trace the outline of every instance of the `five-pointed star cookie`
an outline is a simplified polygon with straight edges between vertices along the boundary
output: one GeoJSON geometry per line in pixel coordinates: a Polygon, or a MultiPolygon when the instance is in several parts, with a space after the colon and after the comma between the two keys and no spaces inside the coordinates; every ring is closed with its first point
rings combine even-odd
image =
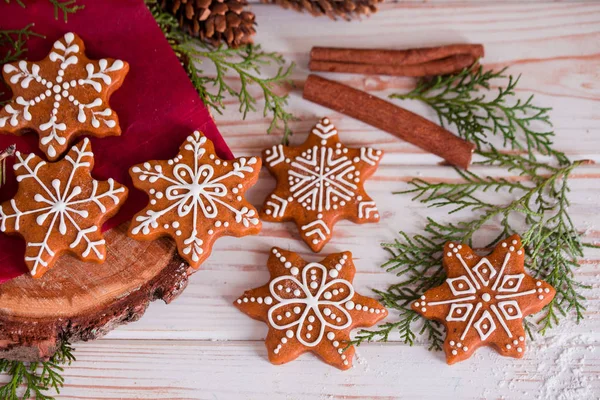
{"type": "Polygon", "coordinates": [[[129,67],[125,61],[110,59],[90,60],[85,55],[83,41],[74,33],[68,33],[54,43],[52,50],[46,58],[38,62],[21,61],[5,64],[3,68],[3,75],[13,94],[12,100],[0,111],[0,132],[18,134],[31,130],[35,131],[39,136],[40,147],[51,160],[55,160],[65,152],[75,137],[81,134],[89,134],[99,137],[114,135],[120,135],[121,131],[117,116],[110,107],[108,103],[110,95],[120,87],[129,67]]]}
{"type": "Polygon", "coordinates": [[[355,149],[345,147],[340,143],[337,131],[328,118],[324,118],[311,131],[305,143],[297,147],[278,145],[264,151],[263,157],[268,168],[277,181],[277,188],[266,199],[260,216],[266,221],[278,222],[292,220],[296,222],[302,238],[316,253],[331,239],[334,224],[341,219],[348,219],[356,223],[379,222],[379,216],[375,203],[366,193],[363,187],[364,181],[375,172],[382,154],[382,151],[364,147],[355,149]]]}
{"type": "Polygon", "coordinates": [[[34,277],[39,278],[55,263],[61,254],[67,252],[75,255],[85,261],[103,262],[106,254],[105,243],[100,230],[103,222],[116,213],[127,197],[127,189],[113,180],[97,181],[91,177],[94,161],[90,141],[86,138],[70,150],[63,160],[55,163],[47,163],[34,154],[16,153],[17,162],[14,166],[17,181],[19,182],[17,194],[10,200],[0,205],[0,228],[2,232],[18,234],[24,238],[27,243],[25,255],[25,263],[34,277]]]}
{"type": "Polygon", "coordinates": [[[427,318],[439,321],[446,326],[447,334],[444,345],[448,365],[467,359],[481,346],[490,346],[496,349],[501,355],[519,358],[523,356],[525,348],[525,332],[523,326],[523,317],[538,312],[552,300],[555,294],[555,289],[545,282],[536,279],[525,273],[524,266],[524,250],[518,235],[514,235],[498,244],[492,253],[485,257],[480,257],[467,245],[450,242],[445,245],[443,263],[447,276],[445,283],[425,292],[423,296],[412,304],[412,308],[427,318]]]}
{"type": "Polygon", "coordinates": [[[350,252],[339,253],[330,255],[320,262],[306,262],[298,254],[273,247],[267,264],[271,278],[269,283],[261,287],[247,291],[233,303],[250,317],[267,323],[269,330],[265,343],[268,351],[269,360],[274,364],[282,364],[295,359],[304,352],[312,352],[318,355],[327,363],[341,369],[351,368],[355,350],[352,345],[344,351],[352,329],[359,327],[370,327],[387,316],[387,310],[374,299],[362,296],[355,292],[353,285],[355,270],[350,252]]]}
{"type": "Polygon", "coordinates": [[[239,158],[229,161],[225,161],[216,156],[213,143],[196,130],[180,147],[178,155],[169,160],[149,161],[132,167],[130,173],[135,187],[145,191],[150,197],[149,205],[133,218],[129,232],[132,237],[139,240],[153,240],[162,236],[170,236],[175,240],[179,254],[193,267],[197,269],[210,254],[214,242],[219,236],[228,235],[237,237],[259,233],[261,226],[256,210],[244,198],[244,192],[257,181],[261,165],[261,159],[257,157],[239,158]]]}

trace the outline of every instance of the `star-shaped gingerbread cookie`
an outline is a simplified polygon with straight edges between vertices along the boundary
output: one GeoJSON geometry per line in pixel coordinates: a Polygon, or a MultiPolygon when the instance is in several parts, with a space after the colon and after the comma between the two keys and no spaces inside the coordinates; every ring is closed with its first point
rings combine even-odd
{"type": "Polygon", "coordinates": [[[534,278],[525,273],[524,266],[525,255],[519,235],[514,235],[499,243],[491,254],[481,258],[467,245],[450,242],[445,245],[443,263],[448,278],[442,285],[425,292],[423,296],[412,304],[412,308],[428,319],[437,320],[446,326],[447,334],[444,345],[448,365],[467,359],[481,346],[490,346],[496,349],[501,355],[519,358],[523,356],[525,349],[525,332],[523,326],[523,317],[538,312],[554,299],[555,289],[545,282],[534,278]]]}
{"type": "Polygon", "coordinates": [[[14,167],[16,178],[19,183],[17,194],[9,201],[3,203],[0,207],[0,228],[1,232],[17,234],[23,237],[27,243],[25,255],[25,262],[33,277],[38,278],[54,265],[61,254],[68,252],[85,261],[103,262],[106,256],[105,241],[101,233],[101,227],[104,221],[116,213],[127,197],[127,189],[113,180],[99,181],[92,178],[91,172],[95,163],[90,141],[86,138],[70,150],[63,160],[55,163],[47,163],[34,154],[24,154],[17,152],[14,167]]]}
{"type": "Polygon", "coordinates": [[[13,94],[12,100],[0,111],[0,133],[21,134],[27,131],[35,131],[39,136],[40,147],[50,160],[56,160],[67,150],[76,136],[86,134],[101,137],[112,135],[120,135],[121,131],[117,115],[109,106],[109,96],[120,87],[128,71],[128,65],[125,61],[110,59],[90,60],[85,55],[84,42],[74,33],[68,33],[55,42],[48,56],[39,62],[21,61],[5,64],[3,68],[3,75],[13,94]]]}
{"type": "Polygon", "coordinates": [[[222,160],[216,155],[213,143],[196,130],[180,147],[178,155],[169,160],[149,161],[131,168],[130,173],[135,187],[145,191],[150,197],[149,205],[133,218],[129,232],[130,236],[138,240],[153,240],[162,236],[170,236],[175,240],[179,254],[196,270],[210,254],[214,242],[218,237],[226,235],[238,237],[258,233],[262,227],[255,208],[244,199],[244,192],[257,181],[261,165],[261,159],[257,157],[239,158],[229,161],[222,160]]]}
{"type": "Polygon", "coordinates": [[[350,252],[339,253],[330,255],[320,262],[306,262],[297,254],[277,248],[273,248],[267,264],[271,278],[269,283],[261,287],[247,291],[233,303],[251,318],[266,322],[269,328],[265,343],[268,351],[269,360],[274,364],[282,364],[293,360],[303,353],[308,352],[315,353],[327,363],[341,369],[351,368],[355,350],[353,346],[346,348],[351,330],[357,327],[370,327],[387,316],[387,310],[377,301],[356,293],[353,286],[355,270],[350,252]]]}
{"type": "Polygon", "coordinates": [[[323,118],[311,131],[305,143],[297,147],[278,145],[264,151],[263,157],[270,172],[277,180],[277,188],[267,197],[261,213],[262,220],[276,222],[291,220],[296,222],[302,238],[314,252],[319,252],[331,237],[334,224],[341,219],[348,219],[356,223],[379,222],[379,215],[375,203],[366,193],[363,186],[365,180],[374,173],[382,155],[382,151],[364,147],[360,148],[347,148],[340,143],[337,130],[328,118],[323,118]]]}

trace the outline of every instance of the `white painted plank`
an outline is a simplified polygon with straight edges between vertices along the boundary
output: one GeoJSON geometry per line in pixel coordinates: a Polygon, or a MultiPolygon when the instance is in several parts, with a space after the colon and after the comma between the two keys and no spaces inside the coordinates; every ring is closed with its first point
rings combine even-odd
{"type": "Polygon", "coordinates": [[[60,399],[212,399],[251,400],[274,399],[297,400],[352,399],[471,399],[494,398],[527,399],[594,399],[600,391],[598,373],[599,353],[593,350],[600,344],[599,333],[579,334],[564,333],[534,343],[522,360],[500,357],[490,349],[482,349],[470,360],[451,366],[445,364],[442,353],[432,353],[419,346],[412,347],[392,344],[372,344],[359,347],[354,368],[347,371],[339,371],[319,361],[309,353],[286,365],[274,366],[267,361],[265,346],[260,342],[145,341],[102,340],[77,346],[77,362],[65,370],[66,383],[60,399]]]}

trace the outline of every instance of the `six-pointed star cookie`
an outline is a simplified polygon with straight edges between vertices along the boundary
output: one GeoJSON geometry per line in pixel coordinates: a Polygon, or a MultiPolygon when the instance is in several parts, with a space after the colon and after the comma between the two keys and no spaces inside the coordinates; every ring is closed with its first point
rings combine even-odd
{"type": "Polygon", "coordinates": [[[519,358],[523,356],[525,348],[525,332],[523,326],[523,317],[538,312],[552,300],[555,294],[555,289],[545,282],[535,279],[524,272],[524,250],[518,235],[514,235],[499,243],[492,253],[485,257],[480,257],[467,245],[449,242],[445,245],[443,263],[447,276],[446,283],[425,292],[421,298],[412,304],[412,308],[427,318],[438,320],[446,326],[447,334],[444,345],[448,365],[469,358],[477,348],[484,345],[494,347],[501,355],[519,358]]]}
{"type": "Polygon", "coordinates": [[[117,212],[127,196],[127,189],[113,180],[103,181],[94,180],[91,176],[94,160],[90,142],[87,138],[70,150],[63,160],[55,163],[47,163],[34,154],[16,153],[17,162],[14,166],[17,181],[19,182],[17,194],[10,200],[0,205],[0,228],[2,232],[19,234],[27,242],[25,261],[33,276],[38,279],[54,264],[62,253],[69,252],[86,261],[104,262],[106,252],[104,240],[100,230],[102,223],[117,212]]]}
{"type": "Polygon", "coordinates": [[[110,95],[121,86],[123,80],[128,71],[128,65],[125,61],[109,59],[91,60],[85,56],[83,41],[74,33],[68,33],[54,43],[52,50],[46,58],[38,62],[20,61],[3,65],[3,77],[12,90],[13,98],[0,112],[0,132],[20,134],[32,129],[39,135],[41,148],[51,160],[55,160],[68,149],[70,143],[77,135],[86,134],[101,137],[112,135],[120,135],[121,131],[116,113],[108,105],[110,95]]]}
{"type": "Polygon", "coordinates": [[[363,187],[364,181],[374,173],[382,155],[382,151],[364,147],[355,149],[347,148],[340,143],[337,131],[327,118],[323,118],[312,130],[304,144],[297,147],[278,145],[264,151],[263,157],[268,168],[277,181],[277,186],[274,192],[267,197],[260,216],[265,220],[276,222],[295,220],[302,238],[315,252],[319,252],[331,237],[334,224],[341,219],[348,219],[356,223],[379,222],[379,216],[375,203],[366,193],[363,187]]]}
{"type": "Polygon", "coordinates": [[[161,236],[170,236],[175,240],[180,255],[193,267],[197,269],[210,254],[213,242],[220,236],[227,235],[238,237],[258,233],[261,227],[256,211],[244,198],[244,192],[257,181],[261,165],[261,159],[257,157],[239,158],[229,161],[222,160],[215,153],[213,143],[196,130],[181,146],[177,156],[171,160],[151,161],[132,167],[130,173],[133,179],[134,186],[147,192],[150,198],[150,204],[133,218],[129,232],[132,237],[139,240],[153,240],[161,236]]]}
{"type": "Polygon", "coordinates": [[[370,327],[388,315],[386,309],[374,299],[362,296],[355,292],[353,285],[355,270],[350,252],[339,253],[330,255],[320,262],[308,263],[295,253],[273,248],[267,265],[271,276],[270,282],[264,286],[247,291],[234,302],[239,309],[254,319],[266,322],[269,328],[265,343],[268,351],[269,360],[274,364],[282,364],[293,360],[303,353],[312,352],[318,355],[327,363],[341,369],[349,369],[352,365],[352,359],[355,351],[353,346],[343,350],[350,339],[350,331],[357,327],[370,327]]]}

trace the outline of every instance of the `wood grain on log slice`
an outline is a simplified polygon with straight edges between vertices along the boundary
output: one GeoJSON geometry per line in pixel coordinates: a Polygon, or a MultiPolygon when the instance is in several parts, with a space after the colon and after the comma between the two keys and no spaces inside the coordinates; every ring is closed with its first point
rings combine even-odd
{"type": "Polygon", "coordinates": [[[71,342],[92,340],[102,336],[119,325],[138,320],[144,313],[150,301],[161,299],[169,303],[184,289],[193,270],[180,258],[172,241],[166,238],[150,242],[138,242],[126,236],[127,226],[123,225],[104,234],[107,244],[107,260],[102,264],[86,263],[65,255],[42,279],[34,279],[27,273],[0,286],[0,358],[28,361],[45,360],[54,354],[60,339],[66,339],[71,342]]]}

